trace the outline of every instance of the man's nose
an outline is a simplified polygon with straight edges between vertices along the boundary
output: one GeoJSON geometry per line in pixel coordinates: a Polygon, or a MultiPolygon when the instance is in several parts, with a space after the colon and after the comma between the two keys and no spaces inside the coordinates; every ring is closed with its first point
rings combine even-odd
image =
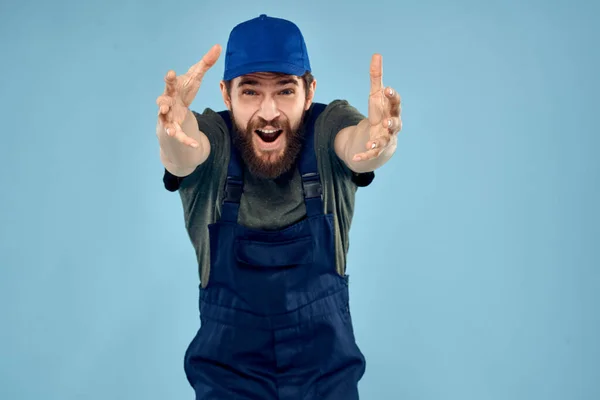
{"type": "Polygon", "coordinates": [[[271,121],[277,118],[280,114],[277,103],[272,97],[266,97],[262,102],[259,112],[259,116],[267,121],[271,121]]]}

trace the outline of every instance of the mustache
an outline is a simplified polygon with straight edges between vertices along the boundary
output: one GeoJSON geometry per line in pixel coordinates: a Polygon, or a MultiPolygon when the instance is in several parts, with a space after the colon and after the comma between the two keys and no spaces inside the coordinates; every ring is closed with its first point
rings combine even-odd
{"type": "Polygon", "coordinates": [[[275,129],[284,129],[286,125],[284,121],[281,121],[279,117],[276,119],[269,121],[266,120],[258,116],[257,120],[252,122],[251,126],[252,130],[260,129],[269,126],[274,128],[275,129]]]}

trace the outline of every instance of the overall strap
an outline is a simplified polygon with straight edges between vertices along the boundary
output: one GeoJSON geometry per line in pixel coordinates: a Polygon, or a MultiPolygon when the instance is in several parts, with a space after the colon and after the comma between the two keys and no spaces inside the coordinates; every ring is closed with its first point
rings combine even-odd
{"type": "Polygon", "coordinates": [[[318,103],[313,103],[310,117],[305,124],[305,134],[303,146],[300,156],[298,167],[301,175],[307,216],[310,217],[324,214],[324,209],[322,197],[322,187],[318,169],[318,165],[314,146],[315,142],[315,124],[318,117],[326,107],[326,104],[318,103]]]}
{"type": "Polygon", "coordinates": [[[228,134],[230,138],[230,155],[221,211],[221,220],[229,222],[237,223],[240,203],[243,190],[243,172],[241,158],[238,151],[233,142],[232,134],[233,136],[232,122],[230,116],[229,111],[222,111],[218,113],[225,122],[228,130],[228,134]]]}

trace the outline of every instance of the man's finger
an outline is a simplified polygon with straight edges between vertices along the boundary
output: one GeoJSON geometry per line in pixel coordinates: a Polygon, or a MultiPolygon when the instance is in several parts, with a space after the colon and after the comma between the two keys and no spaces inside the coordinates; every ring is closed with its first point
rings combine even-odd
{"type": "Polygon", "coordinates": [[[157,105],[160,106],[164,104],[170,106],[172,106],[174,103],[174,98],[166,95],[161,95],[157,97],[156,102],[157,105]]]}
{"type": "Polygon", "coordinates": [[[188,74],[191,78],[189,79],[202,80],[206,72],[215,64],[219,57],[221,52],[221,45],[216,44],[207,52],[199,62],[194,65],[188,70],[188,74]]]}
{"type": "Polygon", "coordinates": [[[175,131],[174,137],[182,144],[196,148],[198,147],[198,143],[184,133],[180,125],[176,123],[172,123],[175,131]]]}
{"type": "Polygon", "coordinates": [[[389,143],[391,139],[391,135],[390,134],[386,132],[385,134],[380,135],[373,139],[367,142],[366,147],[367,150],[380,149],[382,149],[386,147],[389,143]]]}
{"type": "Polygon", "coordinates": [[[160,116],[162,117],[159,117],[161,121],[160,121],[164,131],[166,135],[170,137],[174,136],[175,130],[171,123],[165,120],[164,116],[160,116]]]}
{"type": "Polygon", "coordinates": [[[172,107],[174,103],[174,99],[172,97],[164,96],[166,95],[162,95],[158,97],[156,102],[159,107],[159,114],[166,114],[170,108],[171,107],[172,107]]]}
{"type": "Polygon", "coordinates": [[[175,103],[175,98],[164,95],[160,95],[157,100],[157,104],[159,108],[158,115],[159,119],[164,123],[169,123],[173,121],[173,114],[170,112],[175,103]]]}
{"type": "Polygon", "coordinates": [[[173,104],[174,103],[173,98],[162,95],[158,97],[156,102],[159,109],[157,114],[159,119],[163,124],[171,121],[171,117],[169,112],[173,104]]]}
{"type": "Polygon", "coordinates": [[[159,114],[158,117],[160,124],[163,128],[164,131],[166,132],[168,128],[169,121],[167,121],[166,116],[165,114],[159,114]]]}
{"type": "Polygon", "coordinates": [[[401,98],[398,92],[396,92],[393,88],[389,87],[385,89],[385,94],[389,101],[389,112],[391,116],[395,117],[399,117],[401,112],[401,98]]]}
{"type": "Polygon", "coordinates": [[[165,132],[168,137],[175,137],[177,133],[177,129],[175,123],[168,121],[164,120],[166,121],[161,121],[163,128],[165,132]]]}
{"type": "Polygon", "coordinates": [[[165,104],[161,104],[159,107],[159,110],[158,115],[162,115],[167,114],[170,109],[170,106],[165,104]]]}
{"type": "Polygon", "coordinates": [[[365,161],[370,160],[376,158],[382,153],[383,149],[381,148],[375,148],[365,152],[357,154],[353,157],[353,161],[365,161]]]}
{"type": "Polygon", "coordinates": [[[371,94],[375,93],[381,90],[383,85],[382,80],[383,71],[382,70],[382,56],[379,54],[373,54],[370,66],[371,94]]]}
{"type": "Polygon", "coordinates": [[[353,161],[363,161],[375,158],[379,156],[388,145],[391,139],[391,135],[387,134],[382,134],[366,143],[366,147],[367,151],[357,154],[353,157],[353,161]]]}
{"type": "Polygon", "coordinates": [[[171,97],[175,95],[176,91],[177,77],[175,71],[171,70],[169,70],[165,77],[166,88],[165,89],[165,95],[171,97]]]}
{"type": "Polygon", "coordinates": [[[399,117],[390,117],[392,118],[387,118],[382,122],[382,126],[387,129],[390,133],[390,134],[394,134],[398,133],[401,129],[401,121],[399,117]]]}

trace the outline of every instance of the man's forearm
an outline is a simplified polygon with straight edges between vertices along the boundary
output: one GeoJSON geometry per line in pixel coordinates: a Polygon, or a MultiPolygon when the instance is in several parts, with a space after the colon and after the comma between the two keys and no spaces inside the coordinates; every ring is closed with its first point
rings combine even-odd
{"type": "Polygon", "coordinates": [[[181,126],[184,133],[199,144],[197,148],[189,146],[180,142],[174,137],[168,136],[161,124],[157,121],[157,135],[159,140],[161,155],[161,161],[167,170],[174,175],[179,176],[184,176],[188,175],[195,170],[197,166],[203,163],[207,159],[210,152],[210,144],[205,134],[199,130],[196,118],[189,109],[186,117],[181,126]]]}
{"type": "Polygon", "coordinates": [[[368,150],[366,146],[370,139],[369,132],[369,121],[364,119],[353,127],[349,127],[346,149],[344,158],[349,168],[353,171],[357,173],[371,172],[381,167],[392,157],[396,150],[397,146],[397,136],[393,134],[388,145],[378,157],[370,160],[360,161],[353,161],[353,157],[368,150]]]}

